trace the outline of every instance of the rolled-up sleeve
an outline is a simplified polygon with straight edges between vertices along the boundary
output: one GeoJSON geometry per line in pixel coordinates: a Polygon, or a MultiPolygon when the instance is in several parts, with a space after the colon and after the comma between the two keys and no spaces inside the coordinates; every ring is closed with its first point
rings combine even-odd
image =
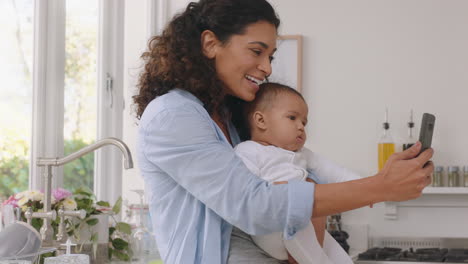
{"type": "Polygon", "coordinates": [[[176,182],[189,193],[228,222],[253,235],[260,235],[279,231],[283,231],[287,239],[291,237],[310,222],[312,212],[315,186],[311,183],[302,181],[292,181],[288,184],[274,185],[260,179],[250,172],[228,143],[220,140],[219,136],[212,120],[201,112],[196,106],[188,104],[173,108],[166,108],[157,112],[140,125],[141,147],[144,159],[166,173],[176,182]]]}

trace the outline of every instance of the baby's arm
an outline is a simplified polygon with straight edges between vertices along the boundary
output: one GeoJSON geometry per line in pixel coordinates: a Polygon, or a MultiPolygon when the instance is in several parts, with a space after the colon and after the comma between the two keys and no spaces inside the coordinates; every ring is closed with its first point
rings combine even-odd
{"type": "Polygon", "coordinates": [[[302,150],[304,153],[307,160],[308,169],[318,177],[320,183],[335,183],[359,179],[362,177],[354,172],[337,164],[330,160],[304,147],[302,150]]]}
{"type": "Polygon", "coordinates": [[[255,147],[250,144],[251,143],[247,141],[237,145],[235,149],[234,149],[237,155],[241,158],[243,162],[250,171],[254,174],[258,176],[260,175],[259,163],[258,158],[258,154],[255,147]]]}
{"type": "MultiPolygon", "coordinates": [[[[320,179],[320,183],[334,183],[360,179],[361,176],[348,169],[347,169],[320,155],[311,151],[304,147],[302,151],[305,153],[307,159],[308,167],[314,175],[320,179]]],[[[369,207],[373,208],[373,204],[370,204],[369,207]]]]}

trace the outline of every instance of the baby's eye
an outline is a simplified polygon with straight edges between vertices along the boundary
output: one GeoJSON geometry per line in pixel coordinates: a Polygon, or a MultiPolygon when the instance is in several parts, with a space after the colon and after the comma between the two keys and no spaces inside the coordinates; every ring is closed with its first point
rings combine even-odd
{"type": "Polygon", "coordinates": [[[289,119],[294,121],[295,119],[296,121],[296,117],[294,116],[288,116],[289,119]]]}

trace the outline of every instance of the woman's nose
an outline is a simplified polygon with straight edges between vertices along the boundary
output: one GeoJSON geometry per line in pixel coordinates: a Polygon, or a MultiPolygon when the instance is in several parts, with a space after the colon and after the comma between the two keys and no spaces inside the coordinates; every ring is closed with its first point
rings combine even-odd
{"type": "Polygon", "coordinates": [[[267,57],[266,58],[262,60],[258,67],[259,69],[260,70],[265,73],[265,77],[266,77],[270,76],[272,72],[272,68],[270,59],[271,58],[267,57]]]}

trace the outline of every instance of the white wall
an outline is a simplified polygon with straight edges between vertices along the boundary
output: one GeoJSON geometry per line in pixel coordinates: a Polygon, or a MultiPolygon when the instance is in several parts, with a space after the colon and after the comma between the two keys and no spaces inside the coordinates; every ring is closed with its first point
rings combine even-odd
{"type": "Polygon", "coordinates": [[[468,164],[468,139],[463,134],[468,128],[466,104],[468,97],[468,30],[467,1],[419,0],[376,1],[372,0],[342,1],[306,1],[296,0],[288,1],[272,0],[283,22],[281,29],[282,34],[301,34],[305,36],[304,51],[304,93],[310,106],[309,146],[366,175],[374,174],[377,168],[377,150],[376,143],[381,133],[381,125],[385,107],[389,106],[393,136],[400,144],[407,133],[406,126],[410,109],[414,109],[419,124],[422,112],[434,112],[437,117],[434,146],[438,150],[434,159],[440,165],[450,164],[459,165],[468,164]]]}
{"type": "MultiPolygon", "coordinates": [[[[374,175],[377,169],[377,142],[381,133],[381,125],[385,107],[389,107],[393,137],[400,144],[407,133],[406,124],[410,109],[415,110],[417,132],[422,112],[436,113],[437,119],[433,145],[436,151],[434,162],[438,165],[468,165],[468,139],[464,131],[468,131],[468,112],[467,107],[468,94],[468,1],[420,0],[372,0],[338,1],[272,0],[282,20],[281,34],[302,34],[304,38],[304,78],[303,90],[310,107],[309,147],[365,175],[374,175]]],[[[467,202],[462,208],[458,207],[460,200],[468,197],[444,195],[425,195],[416,206],[399,208],[399,220],[383,220],[384,207],[382,203],[373,209],[366,208],[345,214],[343,219],[346,224],[370,223],[370,236],[427,236],[468,237],[468,228],[460,228],[456,221],[466,222],[468,215],[467,202]],[[443,206],[434,205],[433,199],[443,201],[443,206]],[[432,205],[436,207],[418,207],[432,205]]]]}
{"type": "MultiPolygon", "coordinates": [[[[282,20],[280,34],[300,34],[304,36],[304,46],[303,91],[310,108],[308,132],[309,136],[308,146],[334,160],[367,176],[375,174],[377,169],[377,142],[380,136],[385,107],[389,108],[393,137],[400,144],[407,133],[406,125],[410,109],[415,110],[416,132],[423,112],[435,113],[437,117],[436,128],[433,145],[436,150],[434,160],[437,165],[468,165],[468,112],[466,108],[468,97],[468,1],[460,0],[331,0],[327,1],[309,0],[271,0],[282,20]]],[[[343,215],[346,224],[369,223],[371,235],[401,235],[401,226],[408,226],[405,231],[412,230],[411,235],[425,234],[434,221],[440,229],[437,234],[455,235],[455,223],[447,218],[446,214],[462,223],[468,219],[468,210],[465,202],[465,207],[423,209],[416,207],[400,208],[401,216],[398,221],[383,220],[383,205],[378,205],[373,209],[362,209],[343,215]]],[[[127,1],[126,44],[126,90],[129,96],[134,89],[135,76],[130,73],[139,63],[138,58],[144,46],[145,8],[143,1],[127,1]]],[[[141,187],[142,183],[137,170],[124,173],[124,195],[128,194],[127,189],[141,187]]],[[[136,136],[133,118],[125,119],[124,140],[132,146],[136,136]]],[[[186,5],[187,1],[170,1],[169,9],[170,17],[186,5]]],[[[460,200],[444,196],[436,196],[440,200],[460,200]]],[[[468,227],[457,233],[468,237],[468,227]]],[[[131,101],[127,98],[127,107],[131,101]]]]}

